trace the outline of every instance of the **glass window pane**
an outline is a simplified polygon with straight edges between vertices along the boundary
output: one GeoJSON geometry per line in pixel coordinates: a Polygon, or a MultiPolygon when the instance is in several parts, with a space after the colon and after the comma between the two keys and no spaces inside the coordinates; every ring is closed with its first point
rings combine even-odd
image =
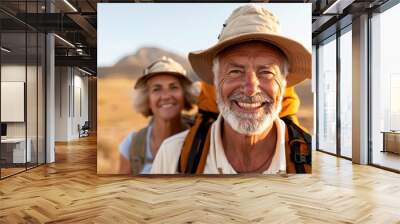
{"type": "Polygon", "coordinates": [[[336,41],[335,39],[327,43],[320,45],[318,49],[318,66],[319,64],[318,73],[318,122],[318,149],[332,153],[336,153],[336,41]]]}
{"type": "Polygon", "coordinates": [[[350,29],[350,31],[340,36],[340,67],[341,71],[340,76],[340,103],[341,137],[341,155],[347,157],[352,158],[352,34],[350,29]]]}
{"type": "Polygon", "coordinates": [[[37,134],[38,130],[37,119],[38,114],[37,111],[37,82],[38,78],[37,76],[38,70],[37,66],[38,60],[37,53],[37,42],[38,40],[36,32],[28,32],[27,35],[27,83],[26,81],[27,89],[27,93],[26,97],[27,105],[27,141],[29,145],[31,153],[29,155],[30,157],[27,164],[28,168],[32,167],[37,165],[37,134]]]}
{"type": "Polygon", "coordinates": [[[42,164],[45,163],[45,59],[46,55],[45,52],[45,36],[43,33],[39,33],[38,38],[38,164],[42,164]]]}
{"type": "Polygon", "coordinates": [[[374,15],[371,21],[372,25],[372,75],[371,79],[372,97],[371,102],[372,106],[371,117],[372,123],[371,127],[372,137],[372,163],[394,169],[400,170],[400,113],[399,109],[400,81],[400,70],[398,58],[398,52],[400,52],[400,33],[392,27],[397,27],[400,20],[400,4],[399,4],[380,14],[374,15]]]}
{"type": "MultiPolygon", "coordinates": [[[[0,64],[1,68],[1,103],[0,110],[2,115],[1,119],[2,127],[2,138],[0,146],[0,177],[2,178],[16,173],[45,162],[45,60],[45,35],[6,14],[0,11],[0,32],[1,56],[0,64]]],[[[24,17],[26,12],[28,16],[36,17],[32,14],[45,12],[45,0],[38,1],[0,1],[0,7],[4,9],[12,14],[24,17]]],[[[35,23],[30,17],[26,17],[32,22],[35,23]]]]}
{"type": "Polygon", "coordinates": [[[7,33],[3,32],[1,35],[1,47],[8,50],[1,50],[1,117],[2,128],[3,130],[1,142],[1,170],[2,178],[25,170],[26,161],[29,160],[30,149],[28,144],[26,144],[26,131],[25,108],[26,74],[26,32],[12,33],[7,33]]]}
{"type": "MultiPolygon", "coordinates": [[[[38,65],[38,34],[35,30],[31,29],[27,29],[27,79],[26,83],[27,87],[26,101],[27,107],[27,141],[29,145],[31,153],[30,153],[27,165],[28,169],[29,168],[37,166],[38,162],[38,107],[38,65]]],[[[26,11],[28,16],[32,16],[33,14],[38,12],[39,6],[37,1],[32,1],[27,3],[26,11]]],[[[37,23],[37,16],[29,17],[28,18],[33,24],[37,23]]]]}

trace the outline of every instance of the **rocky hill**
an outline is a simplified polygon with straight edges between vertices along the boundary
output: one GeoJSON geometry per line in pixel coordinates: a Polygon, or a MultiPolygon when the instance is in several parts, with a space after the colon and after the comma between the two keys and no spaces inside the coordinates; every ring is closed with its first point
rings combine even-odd
{"type": "Polygon", "coordinates": [[[181,55],[158,48],[154,47],[143,47],[139,49],[134,54],[128,55],[122,58],[116,63],[112,66],[108,67],[98,67],[98,78],[104,78],[108,77],[112,75],[118,76],[122,76],[131,79],[135,79],[139,77],[142,73],[144,68],[151,63],[156,60],[164,56],[170,57],[179,63],[188,71],[188,75],[194,80],[198,80],[197,76],[194,73],[187,59],[181,55]]]}

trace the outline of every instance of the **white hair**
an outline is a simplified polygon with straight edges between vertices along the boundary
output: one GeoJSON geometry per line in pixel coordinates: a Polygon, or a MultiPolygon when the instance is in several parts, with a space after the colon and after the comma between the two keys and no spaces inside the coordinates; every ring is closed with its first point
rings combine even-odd
{"type": "MultiPolygon", "coordinates": [[[[286,80],[282,80],[279,85],[280,87],[280,96],[278,97],[277,104],[273,108],[269,108],[269,112],[265,113],[262,117],[258,117],[252,116],[251,117],[235,113],[224,101],[222,95],[220,86],[224,83],[219,81],[218,77],[219,75],[219,68],[220,70],[219,59],[217,55],[213,60],[212,70],[214,74],[214,85],[216,89],[216,97],[218,108],[222,116],[229,124],[234,130],[241,134],[248,135],[253,135],[261,133],[271,126],[274,120],[279,117],[279,114],[282,108],[282,101],[286,84],[286,80]]],[[[284,67],[284,77],[286,77],[287,73],[288,64],[285,60],[284,67]]]]}

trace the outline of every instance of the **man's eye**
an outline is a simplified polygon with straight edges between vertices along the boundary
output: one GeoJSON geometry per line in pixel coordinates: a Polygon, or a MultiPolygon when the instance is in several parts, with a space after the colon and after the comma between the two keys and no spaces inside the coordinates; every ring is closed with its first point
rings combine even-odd
{"type": "Polygon", "coordinates": [[[234,70],[230,70],[229,73],[231,75],[239,75],[243,74],[243,71],[238,69],[232,69],[234,70]]]}
{"type": "Polygon", "coordinates": [[[259,76],[270,79],[274,77],[275,76],[274,73],[270,72],[272,71],[265,70],[264,71],[260,71],[259,74],[259,76]]]}
{"type": "Polygon", "coordinates": [[[161,89],[159,88],[156,88],[152,89],[152,92],[157,92],[161,89]]]}

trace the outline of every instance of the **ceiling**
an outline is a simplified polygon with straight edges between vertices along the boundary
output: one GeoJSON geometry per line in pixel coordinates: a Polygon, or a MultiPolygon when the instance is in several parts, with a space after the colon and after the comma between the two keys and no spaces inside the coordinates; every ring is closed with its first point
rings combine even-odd
{"type": "MultiPolygon", "coordinates": [[[[13,34],[7,34],[5,38],[10,38],[14,40],[16,48],[23,45],[19,32],[26,30],[44,32],[53,32],[58,35],[55,40],[56,65],[79,66],[96,73],[97,43],[97,3],[115,3],[138,2],[165,2],[167,1],[129,0],[49,0],[40,0],[1,0],[0,5],[0,19],[1,29],[3,33],[15,33],[13,34]]],[[[302,1],[292,0],[271,0],[269,1],[251,1],[255,2],[305,3],[312,3],[312,32],[314,44],[335,32],[339,23],[342,27],[350,24],[353,16],[356,16],[362,12],[376,8],[389,0],[306,0],[302,1]]],[[[221,1],[209,0],[207,1],[192,1],[195,2],[219,2],[221,1]]],[[[176,0],[172,2],[185,2],[176,0]]]]}

